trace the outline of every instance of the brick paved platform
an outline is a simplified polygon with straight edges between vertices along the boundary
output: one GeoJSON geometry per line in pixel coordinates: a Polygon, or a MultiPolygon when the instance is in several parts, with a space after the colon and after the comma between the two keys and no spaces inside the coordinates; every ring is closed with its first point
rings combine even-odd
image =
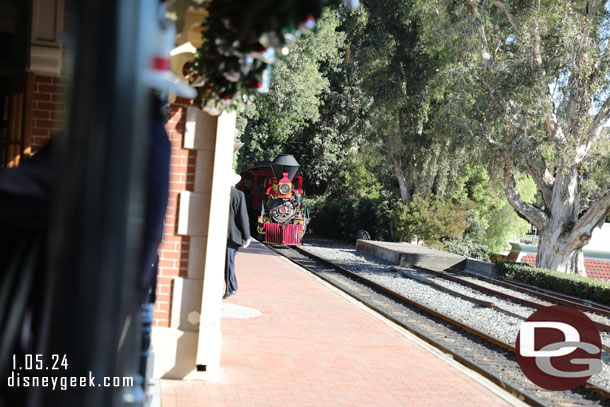
{"type": "Polygon", "coordinates": [[[225,301],[258,310],[263,314],[249,318],[222,318],[223,343],[219,383],[161,380],[162,407],[188,406],[245,407],[262,407],[425,406],[501,406],[522,405],[519,401],[479,376],[467,370],[409,334],[386,322],[311,275],[271,252],[257,242],[245,251],[240,251],[237,257],[238,294],[225,301]]]}

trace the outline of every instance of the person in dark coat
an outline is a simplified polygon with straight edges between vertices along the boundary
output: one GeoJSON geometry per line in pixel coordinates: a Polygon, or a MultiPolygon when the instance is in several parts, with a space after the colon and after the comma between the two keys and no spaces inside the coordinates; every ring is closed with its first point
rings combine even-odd
{"type": "MultiPolygon", "coordinates": [[[[225,278],[226,288],[224,296],[225,299],[235,294],[238,288],[235,270],[235,256],[240,247],[246,248],[249,246],[251,239],[246,201],[244,193],[232,187],[231,189],[230,208],[227,241],[227,248],[225,266],[225,278]]],[[[233,173],[233,180],[236,184],[242,178],[238,175],[233,173]]]]}

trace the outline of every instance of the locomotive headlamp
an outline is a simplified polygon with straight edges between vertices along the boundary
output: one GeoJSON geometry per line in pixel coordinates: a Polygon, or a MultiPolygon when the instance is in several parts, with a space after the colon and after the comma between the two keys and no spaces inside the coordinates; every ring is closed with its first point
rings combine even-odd
{"type": "Polygon", "coordinates": [[[288,199],[292,198],[292,185],[291,180],[288,176],[288,173],[284,172],[282,177],[279,181],[278,186],[279,198],[288,199]]]}

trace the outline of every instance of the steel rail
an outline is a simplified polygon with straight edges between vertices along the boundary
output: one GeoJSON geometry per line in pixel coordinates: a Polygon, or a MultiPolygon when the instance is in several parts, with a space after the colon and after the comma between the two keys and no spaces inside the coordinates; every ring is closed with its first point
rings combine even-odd
{"type": "Polygon", "coordinates": [[[587,300],[536,287],[525,283],[509,280],[503,277],[496,279],[468,272],[467,271],[450,268],[446,270],[482,280],[494,284],[526,293],[550,301],[555,302],[559,304],[571,306],[581,310],[597,313],[605,316],[610,317],[610,307],[587,300]]]}
{"type": "MultiPolygon", "coordinates": [[[[444,279],[452,281],[472,288],[488,294],[508,299],[511,301],[537,309],[544,307],[546,305],[532,300],[520,297],[484,286],[447,273],[447,271],[443,272],[428,269],[420,267],[416,267],[416,269],[421,270],[444,279]]],[[[592,320],[596,327],[601,330],[608,332],[610,332],[610,324],[592,320]]],[[[485,278],[488,283],[492,284],[496,284],[497,280],[492,279],[474,274],[468,273],[468,277],[478,278],[481,277],[485,278]]],[[[598,313],[596,310],[584,309],[589,312],[598,313]]],[[[572,305],[557,301],[559,303],[563,305],[572,305]]],[[[518,289],[510,287],[513,290],[524,292],[518,289]]],[[[459,271],[452,269],[447,270],[453,272],[459,271]]],[[[393,265],[391,269],[399,270],[393,265]]],[[[502,285],[505,288],[509,288],[502,285]]],[[[548,301],[553,301],[549,299],[548,301]]]]}
{"type": "MultiPolygon", "coordinates": [[[[410,275],[406,272],[391,266],[389,270],[394,270],[406,278],[412,279],[421,283],[429,285],[437,289],[481,306],[491,308],[496,311],[523,321],[528,318],[505,309],[493,302],[476,298],[452,289],[425,278],[410,275]]],[[[454,279],[454,276],[447,275],[443,275],[442,272],[437,272],[432,270],[424,269],[418,267],[418,269],[427,272],[435,273],[436,276],[483,291],[487,294],[506,298],[516,302],[522,303],[537,309],[545,305],[532,302],[533,305],[529,305],[529,300],[523,299],[504,293],[495,291],[491,288],[478,285],[469,281],[462,280],[458,278],[454,279]]],[[[610,326],[599,322],[593,321],[597,327],[610,332],[610,326]]],[[[602,349],[610,353],[610,346],[602,344],[602,349]]]]}

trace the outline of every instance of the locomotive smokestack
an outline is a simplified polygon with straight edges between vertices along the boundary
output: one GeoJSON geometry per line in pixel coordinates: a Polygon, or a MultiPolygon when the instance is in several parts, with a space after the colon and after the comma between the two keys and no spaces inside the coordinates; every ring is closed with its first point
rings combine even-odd
{"type": "Polygon", "coordinates": [[[294,155],[278,155],[271,164],[271,168],[276,179],[278,181],[282,179],[283,173],[287,173],[290,180],[291,181],[296,174],[300,166],[299,164],[293,156],[294,155]]]}

